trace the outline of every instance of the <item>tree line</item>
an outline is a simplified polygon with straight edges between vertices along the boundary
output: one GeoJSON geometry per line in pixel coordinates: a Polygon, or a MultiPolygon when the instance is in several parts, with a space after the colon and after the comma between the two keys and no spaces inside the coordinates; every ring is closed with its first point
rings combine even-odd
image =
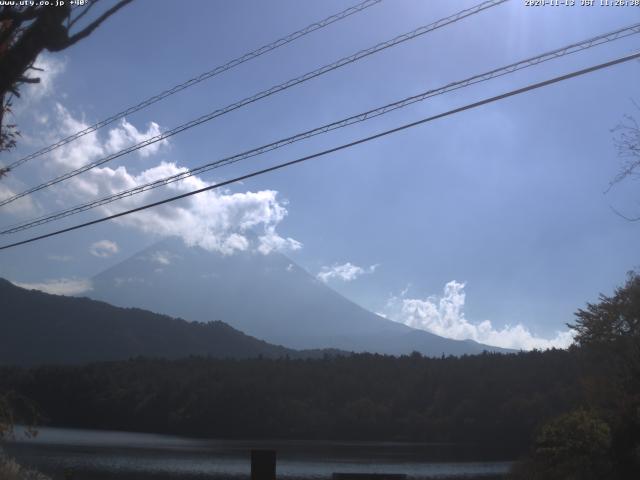
{"type": "Polygon", "coordinates": [[[576,313],[576,342],[570,349],[455,357],[429,358],[416,353],[399,357],[372,354],[326,355],[321,359],[257,358],[240,360],[198,357],[169,360],[148,358],[74,366],[0,367],[0,389],[31,400],[47,425],[141,431],[221,438],[266,438],[407,441],[465,444],[484,452],[491,444],[494,458],[524,457],[514,467],[514,479],[543,479],[637,478],[640,468],[640,275],[631,274],[623,288],[576,313]]]}

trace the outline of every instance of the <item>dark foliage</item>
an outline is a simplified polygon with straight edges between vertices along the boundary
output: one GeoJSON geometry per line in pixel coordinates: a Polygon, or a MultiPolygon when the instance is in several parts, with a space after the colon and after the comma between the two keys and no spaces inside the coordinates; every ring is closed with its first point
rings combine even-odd
{"type": "Polygon", "coordinates": [[[618,341],[636,339],[640,338],[640,275],[634,272],[629,272],[625,285],[616,289],[613,296],[601,295],[597,304],[588,303],[586,309],[579,309],[576,315],[577,319],[575,323],[568,325],[576,331],[576,342],[582,345],[609,345],[618,341]]]}
{"type": "Polygon", "coordinates": [[[573,350],[580,353],[582,369],[579,380],[583,388],[580,408],[553,419],[541,427],[528,457],[515,467],[514,477],[520,479],[569,479],[584,480],[605,478],[624,479],[640,478],[640,274],[630,271],[625,285],[616,289],[613,296],[601,295],[598,303],[589,305],[576,313],[577,321],[570,326],[576,331],[576,343],[581,346],[573,350]]]}
{"type": "MultiPolygon", "coordinates": [[[[53,2],[46,2],[47,6],[34,1],[32,6],[25,2],[15,2],[15,5],[4,5],[0,7],[0,152],[14,148],[18,134],[15,125],[5,124],[4,114],[10,112],[11,96],[20,97],[19,89],[21,85],[27,83],[38,83],[41,79],[28,75],[29,70],[39,70],[33,66],[39,54],[44,50],[55,52],[66,49],[88,36],[107,19],[133,0],[120,0],[89,23],[79,28],[82,18],[101,0],[91,0],[72,9],[70,2],[61,2],[58,6],[53,2]]],[[[0,178],[7,173],[8,169],[0,169],[0,178]]]]}
{"type": "Polygon", "coordinates": [[[24,432],[27,437],[32,437],[37,435],[36,424],[40,421],[40,417],[38,409],[34,403],[29,399],[11,390],[0,393],[0,442],[6,439],[14,437],[14,428],[16,424],[21,424],[26,427],[24,432]]]}
{"type": "Polygon", "coordinates": [[[493,354],[435,359],[415,355],[398,357],[364,354],[309,360],[278,359],[224,360],[193,357],[174,361],[140,359],[75,367],[44,367],[28,370],[8,367],[0,370],[0,390],[12,388],[33,399],[54,425],[147,431],[228,438],[278,437],[282,438],[388,440],[440,442],[491,443],[504,446],[508,458],[528,446],[533,430],[544,420],[576,406],[581,396],[579,354],[553,350],[509,355],[493,354]]]}
{"type": "Polygon", "coordinates": [[[611,432],[609,427],[595,412],[580,409],[553,419],[542,427],[534,442],[531,459],[519,463],[514,469],[513,476],[518,479],[541,480],[566,480],[570,479],[591,480],[597,480],[611,477],[613,473],[611,462],[611,432]]]}

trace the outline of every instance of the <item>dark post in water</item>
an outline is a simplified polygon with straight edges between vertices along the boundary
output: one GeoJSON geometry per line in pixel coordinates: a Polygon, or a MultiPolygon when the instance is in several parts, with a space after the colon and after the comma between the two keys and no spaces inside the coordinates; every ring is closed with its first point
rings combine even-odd
{"type": "Polygon", "coordinates": [[[276,480],[276,450],[251,450],[251,480],[276,480]]]}

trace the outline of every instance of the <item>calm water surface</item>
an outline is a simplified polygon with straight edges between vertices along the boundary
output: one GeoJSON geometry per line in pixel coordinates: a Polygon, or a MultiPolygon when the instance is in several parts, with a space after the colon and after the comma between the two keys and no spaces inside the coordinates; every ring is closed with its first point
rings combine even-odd
{"type": "Polygon", "coordinates": [[[277,478],[298,479],[327,479],[335,472],[403,473],[414,479],[439,478],[482,478],[506,473],[511,463],[504,461],[451,461],[451,458],[470,458],[470,448],[448,445],[392,443],[243,440],[239,441],[194,439],[163,435],[57,428],[41,428],[36,439],[27,439],[18,434],[16,439],[4,449],[21,463],[38,469],[58,479],[62,478],[65,470],[74,471],[74,480],[142,480],[159,479],[192,480],[222,478],[247,479],[250,473],[250,450],[256,448],[271,448],[277,451],[277,478]]]}

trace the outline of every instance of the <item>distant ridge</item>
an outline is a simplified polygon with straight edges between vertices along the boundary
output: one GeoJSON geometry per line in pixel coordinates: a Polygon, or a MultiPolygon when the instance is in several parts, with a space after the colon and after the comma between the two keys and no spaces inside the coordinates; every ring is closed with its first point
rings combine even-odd
{"type": "Polygon", "coordinates": [[[191,322],[134,308],[120,308],[95,300],[47,294],[39,291],[20,288],[8,281],[0,278],[0,363],[6,365],[75,364],[97,361],[124,360],[139,356],[174,359],[194,355],[209,356],[219,358],[246,358],[262,356],[272,358],[288,356],[292,358],[309,357],[318,357],[330,351],[297,351],[268,343],[245,334],[220,321],[205,323],[191,322]]]}
{"type": "Polygon", "coordinates": [[[449,339],[384,318],[365,309],[341,295],[281,253],[238,252],[231,255],[223,255],[196,247],[187,247],[179,238],[169,238],[144,250],[91,278],[93,289],[86,295],[123,307],[137,307],[193,321],[207,322],[213,319],[221,320],[243,332],[271,343],[295,349],[334,348],[349,351],[401,355],[416,351],[428,356],[476,354],[486,351],[503,352],[507,350],[474,342],[449,339]]]}

